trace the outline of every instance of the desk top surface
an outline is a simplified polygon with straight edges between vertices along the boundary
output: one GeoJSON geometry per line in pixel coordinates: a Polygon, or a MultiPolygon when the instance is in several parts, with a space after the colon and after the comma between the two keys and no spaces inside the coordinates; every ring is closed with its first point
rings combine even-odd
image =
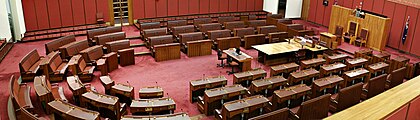
{"type": "Polygon", "coordinates": [[[114,83],[114,81],[108,76],[101,76],[100,79],[102,83],[106,85],[114,83]]]}
{"type": "Polygon", "coordinates": [[[86,98],[90,100],[94,101],[108,105],[115,105],[117,104],[119,99],[118,98],[118,97],[102,94],[94,92],[87,92],[83,94],[82,93],[82,97],[86,98]]]}
{"type": "Polygon", "coordinates": [[[383,58],[390,57],[390,54],[386,53],[379,53],[377,54],[373,54],[374,57],[383,58]]]}
{"type": "Polygon", "coordinates": [[[238,61],[241,62],[242,62],[250,61],[254,58],[250,56],[241,51],[240,53],[242,54],[238,55],[236,52],[236,49],[235,48],[231,48],[227,50],[222,51],[225,53],[229,56],[238,61]]]}
{"type": "Polygon", "coordinates": [[[69,103],[64,102],[59,100],[55,100],[48,103],[48,105],[54,109],[71,116],[82,119],[93,120],[98,118],[99,117],[99,113],[95,111],[88,110],[69,103]]]}
{"type": "Polygon", "coordinates": [[[132,86],[123,84],[119,83],[111,87],[113,89],[125,92],[130,92],[135,88],[132,86]]]}
{"type": "Polygon", "coordinates": [[[344,68],[347,66],[345,64],[341,63],[337,62],[339,63],[337,63],[326,65],[321,66],[321,69],[327,71],[339,69],[344,68]]]}
{"type": "Polygon", "coordinates": [[[334,54],[336,55],[329,56],[326,58],[333,59],[342,59],[350,57],[349,55],[345,54],[334,54]]]}
{"type": "Polygon", "coordinates": [[[299,67],[299,65],[293,62],[291,63],[283,64],[270,67],[275,71],[282,70],[291,68],[295,68],[299,67]]]}
{"type": "Polygon", "coordinates": [[[398,56],[398,57],[392,59],[398,62],[408,62],[410,59],[407,58],[402,56],[398,56]]]}
{"type": "MultiPolygon", "coordinates": [[[[289,42],[283,42],[267,44],[259,45],[257,45],[251,46],[255,49],[268,55],[282,54],[283,53],[295,52],[302,48],[302,46],[300,43],[296,42],[293,40],[292,39],[289,45],[289,42]]],[[[305,49],[307,49],[314,52],[319,51],[327,50],[328,48],[322,46],[316,45],[316,47],[314,48],[313,48],[306,46],[303,47],[305,49]],[[317,47],[320,47],[319,50],[317,47]]]]}
{"type": "Polygon", "coordinates": [[[364,58],[358,57],[360,58],[348,59],[347,58],[346,63],[353,65],[361,63],[365,63],[369,61],[368,60],[364,58]]]}
{"type": "Polygon", "coordinates": [[[234,73],[234,77],[239,78],[247,77],[257,75],[266,74],[266,71],[260,68],[256,69],[255,69],[248,71],[246,71],[238,73],[234,73]]]}
{"type": "Polygon", "coordinates": [[[226,110],[230,112],[233,111],[245,108],[248,108],[252,106],[262,104],[267,103],[270,101],[267,98],[261,95],[255,95],[257,96],[253,96],[245,98],[240,100],[236,100],[234,101],[228,102],[223,105],[226,110]]]}
{"type": "Polygon", "coordinates": [[[196,86],[209,84],[214,83],[226,81],[227,83],[227,79],[223,76],[219,76],[215,77],[211,77],[197,80],[194,80],[190,81],[190,83],[192,86],[196,86]]]}
{"type": "Polygon", "coordinates": [[[368,68],[374,70],[378,70],[389,66],[389,64],[382,62],[377,62],[379,63],[375,63],[368,66],[368,68]]]}
{"type": "Polygon", "coordinates": [[[295,78],[299,78],[306,77],[312,75],[319,74],[320,72],[314,69],[305,69],[307,70],[303,70],[291,73],[290,75],[295,78]]]}
{"type": "Polygon", "coordinates": [[[321,58],[315,58],[314,59],[304,60],[300,62],[303,64],[307,64],[305,65],[313,64],[322,63],[326,61],[325,59],[321,58]]]}
{"type": "Polygon", "coordinates": [[[84,86],[80,80],[79,81],[79,77],[75,76],[71,76],[66,78],[68,79],[66,80],[69,86],[72,91],[78,90],[84,87],[84,86]]]}
{"type": "Polygon", "coordinates": [[[260,80],[256,80],[252,81],[252,84],[257,87],[259,87],[273,84],[278,83],[287,82],[287,78],[286,80],[283,76],[274,76],[272,77],[260,80]]]}
{"type": "Polygon", "coordinates": [[[310,91],[311,89],[310,87],[305,85],[306,84],[299,84],[301,85],[297,85],[282,89],[274,91],[274,92],[276,95],[277,96],[280,98],[281,98],[297,94],[310,91]]]}
{"type": "Polygon", "coordinates": [[[157,120],[190,120],[190,118],[187,113],[176,113],[172,114],[164,115],[159,115],[143,116],[127,115],[124,116],[120,119],[123,120],[152,120],[150,119],[157,120]]]}
{"type": "Polygon", "coordinates": [[[150,93],[163,92],[163,89],[162,88],[158,86],[153,86],[155,87],[150,87],[140,88],[139,93],[150,93]]]}
{"type": "Polygon", "coordinates": [[[47,87],[44,83],[45,83],[45,76],[37,76],[39,77],[35,77],[34,80],[34,87],[35,91],[38,96],[42,96],[47,94],[50,93],[50,92],[47,87]]]}
{"type": "Polygon", "coordinates": [[[349,71],[344,72],[345,75],[352,78],[353,77],[357,77],[357,76],[369,73],[369,71],[363,68],[358,68],[360,69],[357,69],[349,71]]]}
{"type": "Polygon", "coordinates": [[[321,32],[320,35],[322,36],[331,37],[329,38],[336,37],[334,34],[328,32],[321,32]]]}
{"type": "Polygon", "coordinates": [[[235,84],[235,85],[223,87],[217,88],[212,89],[208,90],[205,91],[205,95],[209,97],[213,97],[221,95],[225,95],[230,93],[239,92],[245,91],[248,89],[242,86],[243,85],[235,84]]]}
{"type": "Polygon", "coordinates": [[[314,85],[319,86],[324,86],[332,84],[338,83],[342,81],[344,81],[344,79],[339,76],[335,75],[331,76],[318,79],[313,81],[314,85]]]}
{"type": "Polygon", "coordinates": [[[132,102],[130,106],[131,107],[143,108],[148,107],[154,107],[169,106],[174,105],[176,104],[174,100],[170,98],[159,98],[155,99],[146,99],[132,100],[132,102]]]}

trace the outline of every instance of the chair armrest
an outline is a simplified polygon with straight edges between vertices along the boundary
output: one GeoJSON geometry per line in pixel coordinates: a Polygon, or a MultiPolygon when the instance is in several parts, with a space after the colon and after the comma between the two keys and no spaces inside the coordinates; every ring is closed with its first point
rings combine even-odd
{"type": "Polygon", "coordinates": [[[292,120],[299,120],[300,119],[298,115],[297,115],[291,111],[289,109],[289,114],[292,120]]]}
{"type": "Polygon", "coordinates": [[[335,104],[339,104],[338,103],[336,100],[332,99],[330,99],[331,102],[335,104]]]}

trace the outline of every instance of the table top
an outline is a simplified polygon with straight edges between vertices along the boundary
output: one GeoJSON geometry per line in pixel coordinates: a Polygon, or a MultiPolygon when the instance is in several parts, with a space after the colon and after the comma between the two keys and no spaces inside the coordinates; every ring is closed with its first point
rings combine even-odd
{"type": "Polygon", "coordinates": [[[291,63],[283,64],[270,67],[275,71],[277,71],[286,69],[299,67],[299,65],[293,62],[291,63]]]}
{"type": "Polygon", "coordinates": [[[345,75],[351,78],[355,77],[360,75],[369,73],[369,71],[363,68],[358,68],[360,69],[357,69],[349,71],[344,72],[345,75]]]}
{"type": "Polygon", "coordinates": [[[286,80],[283,76],[274,76],[272,77],[260,80],[256,80],[252,81],[252,83],[255,87],[259,87],[263,86],[270,85],[277,83],[287,82],[287,78],[286,80]]]}
{"type": "Polygon", "coordinates": [[[337,69],[341,69],[346,67],[346,65],[342,63],[335,63],[333,64],[325,65],[321,66],[321,69],[327,71],[336,70],[337,69]]]}
{"type": "Polygon", "coordinates": [[[156,107],[169,106],[174,105],[176,104],[174,100],[171,98],[158,98],[154,99],[146,99],[132,100],[132,102],[130,106],[131,107],[143,108],[152,107],[156,107]]]}
{"type": "Polygon", "coordinates": [[[246,91],[248,89],[242,86],[243,85],[236,84],[235,85],[222,87],[220,88],[216,88],[208,90],[205,91],[205,95],[209,97],[213,97],[227,94],[231,93],[238,92],[246,91]]]}
{"type": "Polygon", "coordinates": [[[152,86],[154,87],[150,87],[140,88],[139,93],[150,93],[163,92],[163,89],[161,87],[157,86],[152,86]]]}
{"type": "Polygon", "coordinates": [[[350,57],[349,55],[345,54],[335,54],[331,56],[327,56],[327,58],[332,59],[342,59],[350,57]]]}
{"type": "Polygon", "coordinates": [[[303,70],[291,73],[290,75],[295,78],[300,78],[305,77],[316,74],[320,74],[318,73],[320,72],[314,69],[305,69],[307,70],[303,70]]]}
{"type": "Polygon", "coordinates": [[[305,60],[301,61],[301,63],[307,65],[321,63],[325,62],[326,60],[322,58],[315,58],[313,59],[305,60]]]}
{"type": "Polygon", "coordinates": [[[78,76],[71,76],[67,77],[67,80],[66,80],[71,90],[74,91],[78,90],[84,87],[84,86],[80,80],[78,76]]]}
{"type": "Polygon", "coordinates": [[[395,58],[392,59],[398,62],[407,62],[411,59],[409,59],[403,56],[399,56],[395,58]]]}
{"type": "Polygon", "coordinates": [[[364,54],[371,54],[374,52],[370,49],[363,49],[361,50],[355,51],[355,53],[364,54]]]}
{"type": "Polygon", "coordinates": [[[328,32],[321,32],[320,35],[322,36],[326,36],[332,38],[333,37],[337,37],[333,34],[328,32]]]}
{"type": "Polygon", "coordinates": [[[305,85],[306,84],[299,84],[301,85],[297,85],[289,87],[284,89],[276,90],[274,93],[280,98],[281,98],[297,94],[310,91],[311,89],[310,87],[305,85]]]}
{"type": "MultiPolygon", "coordinates": [[[[283,42],[267,44],[259,45],[257,45],[251,46],[255,49],[268,55],[282,54],[283,53],[295,52],[302,48],[302,46],[300,43],[296,42],[293,40],[292,39],[289,45],[289,42],[283,42]]],[[[307,49],[314,52],[319,51],[327,50],[328,48],[322,46],[316,45],[316,47],[314,48],[313,48],[306,46],[303,47],[305,49],[307,49]],[[319,50],[317,47],[320,47],[319,50]]]]}
{"type": "Polygon", "coordinates": [[[373,55],[374,57],[383,58],[390,57],[390,54],[381,52],[382,53],[374,54],[373,55]]]}
{"type": "Polygon", "coordinates": [[[118,97],[102,94],[90,91],[91,92],[87,92],[83,94],[82,93],[82,97],[86,98],[90,100],[94,101],[107,105],[116,105],[116,103],[117,103],[119,99],[118,97]]]}
{"type": "Polygon", "coordinates": [[[202,79],[194,80],[190,81],[190,84],[193,86],[197,86],[209,84],[213,83],[222,82],[227,82],[227,79],[223,76],[218,76],[214,77],[210,77],[202,79]]]}
{"type": "Polygon", "coordinates": [[[101,76],[100,79],[101,82],[106,85],[114,83],[114,81],[109,77],[111,76],[101,76]]]}
{"type": "Polygon", "coordinates": [[[341,77],[337,75],[333,75],[333,76],[326,77],[318,79],[313,81],[314,85],[319,86],[317,87],[325,86],[333,84],[336,84],[341,82],[345,80],[341,77]]]}
{"type": "Polygon", "coordinates": [[[130,92],[133,91],[134,87],[132,86],[119,83],[111,87],[113,89],[126,92],[130,92]]]}
{"type": "Polygon", "coordinates": [[[66,113],[66,114],[77,118],[90,120],[94,120],[98,118],[99,117],[99,113],[95,111],[88,110],[69,103],[58,100],[56,100],[48,103],[49,106],[56,110],[60,111],[62,113],[66,113]]]}
{"type": "Polygon", "coordinates": [[[241,51],[239,56],[236,52],[236,48],[231,48],[227,50],[222,51],[225,53],[229,56],[238,61],[241,62],[242,62],[250,61],[254,58],[250,56],[241,51]]]}
{"type": "Polygon", "coordinates": [[[44,83],[45,83],[45,76],[38,76],[34,78],[34,87],[35,91],[38,96],[42,96],[47,94],[50,93],[50,92],[47,87],[44,83]]]}
{"type": "Polygon", "coordinates": [[[346,63],[351,64],[349,65],[354,65],[362,63],[366,63],[369,61],[367,59],[359,57],[360,58],[348,59],[347,58],[346,63]]]}
{"type": "Polygon", "coordinates": [[[269,100],[265,97],[261,95],[255,95],[257,96],[253,96],[245,98],[240,100],[236,100],[234,101],[228,102],[223,105],[225,109],[229,112],[237,110],[251,107],[255,105],[264,104],[269,102],[269,100]]]}
{"type": "Polygon", "coordinates": [[[248,71],[246,71],[238,73],[234,73],[234,77],[239,78],[247,77],[251,76],[256,75],[266,74],[266,71],[260,68],[256,69],[255,69],[248,71]]]}
{"type": "Polygon", "coordinates": [[[377,62],[379,63],[375,63],[368,66],[368,68],[374,70],[378,70],[389,66],[389,64],[382,62],[377,62]]]}

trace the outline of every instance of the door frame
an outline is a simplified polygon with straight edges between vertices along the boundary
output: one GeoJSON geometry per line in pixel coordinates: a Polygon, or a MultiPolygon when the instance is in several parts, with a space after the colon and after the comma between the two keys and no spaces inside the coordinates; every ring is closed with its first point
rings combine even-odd
{"type": "MultiPolygon", "coordinates": [[[[109,15],[110,17],[109,16],[110,20],[110,25],[113,26],[115,25],[114,11],[113,6],[113,0],[108,0],[109,15]]],[[[134,23],[133,20],[133,12],[132,7],[133,9],[132,2],[134,0],[127,0],[128,4],[128,20],[130,25],[132,25],[134,23]]]]}

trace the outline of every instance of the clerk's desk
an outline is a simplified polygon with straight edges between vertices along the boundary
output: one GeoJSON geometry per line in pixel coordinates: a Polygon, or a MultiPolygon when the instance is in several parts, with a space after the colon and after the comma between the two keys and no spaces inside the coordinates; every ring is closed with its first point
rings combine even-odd
{"type": "MultiPolygon", "coordinates": [[[[291,39],[287,39],[291,42],[284,42],[267,44],[251,46],[258,51],[258,61],[266,65],[282,64],[285,63],[289,62],[289,60],[290,56],[294,55],[293,53],[299,51],[297,50],[302,49],[302,45],[295,40],[291,39]]],[[[303,49],[305,49],[313,53],[321,52],[328,49],[328,48],[319,45],[315,45],[314,49],[308,46],[303,46],[303,49]]]]}

